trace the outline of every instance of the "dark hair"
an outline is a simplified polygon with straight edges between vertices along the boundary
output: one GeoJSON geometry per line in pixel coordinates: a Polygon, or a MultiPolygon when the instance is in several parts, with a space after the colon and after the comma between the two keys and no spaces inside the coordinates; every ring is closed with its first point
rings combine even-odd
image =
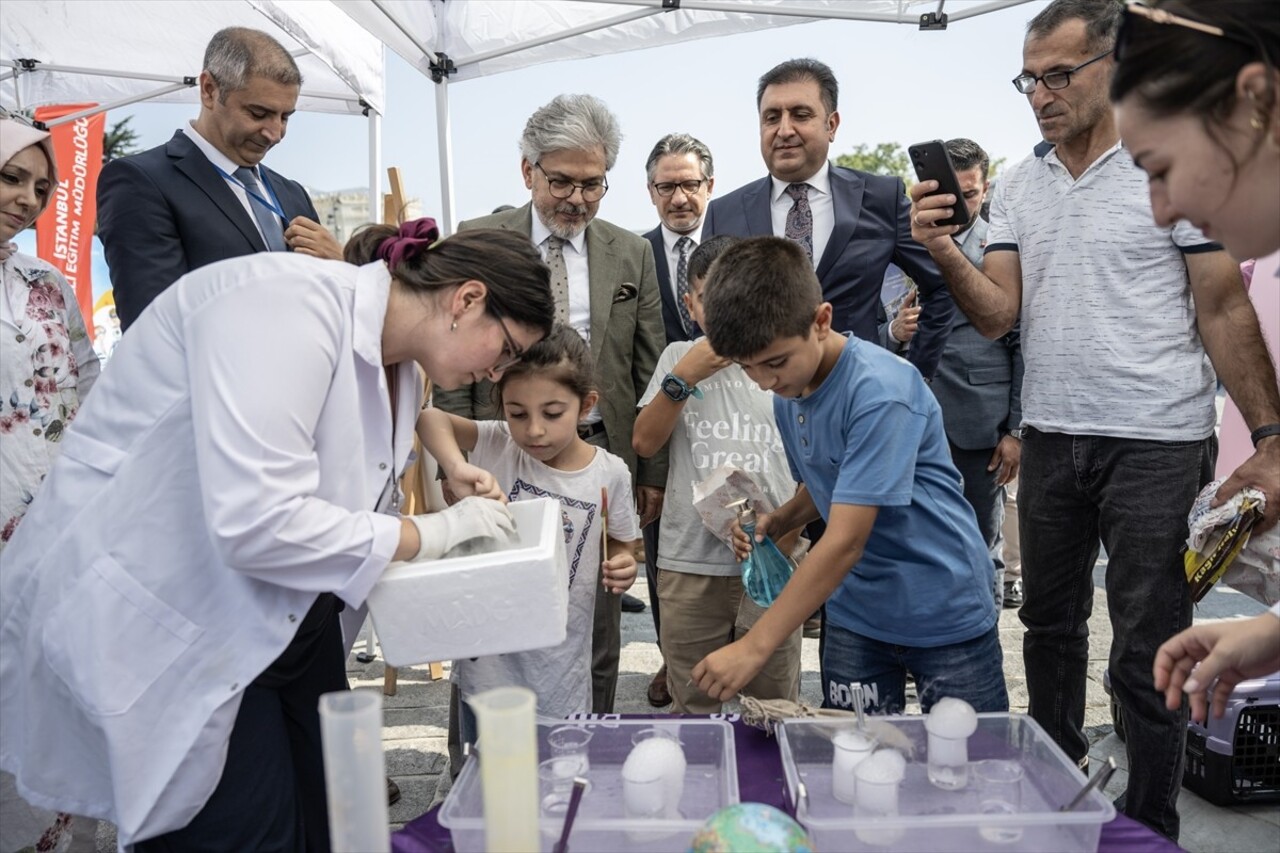
{"type": "Polygon", "coordinates": [[[1027,25],[1027,37],[1041,38],[1048,35],[1070,20],[1080,18],[1086,25],[1086,49],[1091,53],[1101,53],[1113,47],[1122,16],[1123,5],[1117,0],[1056,0],[1034,17],[1027,25]]]}
{"type": "Polygon", "coordinates": [[[741,238],[725,233],[709,237],[698,245],[688,258],[687,275],[690,281],[696,278],[705,279],[713,262],[727,249],[741,241],[741,238]]]}
{"type": "MultiPolygon", "coordinates": [[[[1210,138],[1231,157],[1235,169],[1241,166],[1221,139],[1220,128],[1237,107],[1236,80],[1242,66],[1261,60],[1267,68],[1266,92],[1255,106],[1269,121],[1279,103],[1273,79],[1280,55],[1280,17],[1273,8],[1264,11],[1262,0],[1180,0],[1153,4],[1170,13],[1221,28],[1227,36],[1219,37],[1174,24],[1161,24],[1133,15],[1129,15],[1121,57],[1111,83],[1111,98],[1114,103],[1134,94],[1144,109],[1159,117],[1186,113],[1198,117],[1210,138]]],[[[1254,151],[1265,139],[1265,130],[1257,132],[1254,151]]]]}
{"type": "Polygon", "coordinates": [[[975,167],[980,167],[982,178],[986,180],[990,167],[989,155],[973,140],[965,138],[954,138],[943,143],[957,172],[967,171],[975,167]]]}
{"type": "Polygon", "coordinates": [[[727,248],[711,266],[702,298],[708,340],[716,354],[733,359],[745,359],[764,350],[783,337],[808,337],[816,311],[822,301],[821,288],[809,258],[795,241],[769,236],[745,239],[727,248]]]}
{"type": "MultiPolygon", "coordinates": [[[[512,231],[495,229],[475,229],[455,234],[404,260],[390,270],[392,276],[411,290],[425,295],[472,280],[483,282],[487,287],[486,311],[496,317],[507,318],[545,334],[551,329],[554,319],[554,303],[549,284],[549,270],[528,237],[512,231]]],[[[344,260],[351,264],[362,265],[381,259],[380,248],[384,240],[399,235],[399,229],[394,225],[372,224],[358,229],[344,246],[344,260]]]]}
{"type": "Polygon", "coordinates": [[[813,80],[820,89],[821,99],[828,115],[836,111],[838,103],[838,82],[831,68],[818,60],[810,58],[800,58],[786,61],[774,67],[759,79],[757,91],[757,110],[761,105],[766,88],[771,85],[779,85],[813,80]]]}
{"type": "Polygon", "coordinates": [[[556,323],[547,336],[526,350],[520,361],[505,371],[493,388],[494,402],[501,408],[503,391],[509,381],[515,378],[534,375],[543,375],[565,387],[581,399],[596,389],[594,378],[594,365],[588,346],[579,333],[568,325],[556,323]]]}
{"type": "Polygon", "coordinates": [[[281,44],[265,32],[243,27],[229,27],[218,31],[207,45],[202,65],[220,88],[219,100],[224,103],[229,92],[245,89],[252,77],[260,76],[284,86],[300,86],[303,79],[293,57],[281,44]]]}

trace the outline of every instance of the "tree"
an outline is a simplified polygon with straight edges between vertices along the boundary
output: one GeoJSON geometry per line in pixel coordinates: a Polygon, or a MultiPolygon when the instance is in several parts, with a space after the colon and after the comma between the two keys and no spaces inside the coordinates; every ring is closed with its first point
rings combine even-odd
{"type": "Polygon", "coordinates": [[[852,152],[838,156],[835,162],[837,166],[850,168],[874,174],[900,177],[908,187],[914,182],[914,176],[907,153],[898,142],[883,142],[873,147],[863,142],[855,146],[852,152]]]}
{"type": "Polygon", "coordinates": [[[104,134],[103,141],[103,164],[122,157],[135,153],[139,150],[137,143],[139,137],[138,133],[129,126],[132,116],[128,116],[113,124],[104,134]]]}

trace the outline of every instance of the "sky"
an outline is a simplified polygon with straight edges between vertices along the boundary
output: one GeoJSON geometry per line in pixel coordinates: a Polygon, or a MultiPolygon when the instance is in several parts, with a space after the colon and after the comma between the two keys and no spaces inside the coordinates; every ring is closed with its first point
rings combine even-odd
{"type": "MultiPolygon", "coordinates": [[[[1025,156],[1039,139],[1030,108],[1009,82],[1019,72],[1025,23],[1047,3],[1039,1],[952,23],[946,32],[921,32],[913,25],[849,21],[825,21],[594,58],[553,63],[449,85],[456,201],[459,219],[485,214],[500,204],[523,204],[530,196],[519,175],[518,139],[528,115],[560,93],[583,92],[601,97],[619,118],[625,139],[598,216],[632,230],[648,230],[658,222],[645,185],[644,162],[655,141],[670,131],[687,131],[710,145],[716,164],[716,192],[724,193],[764,175],[754,98],[757,78],[779,61],[809,55],[831,65],[840,83],[840,126],[831,150],[833,157],[861,143],[898,142],[903,146],[928,139],[968,136],[1011,163],[1025,156]]],[[[439,213],[441,196],[433,83],[397,55],[387,51],[387,110],[383,122],[383,164],[400,167],[408,195],[421,198],[424,215],[439,213]]],[[[297,113],[283,142],[269,153],[266,165],[314,189],[331,190],[368,186],[368,123],[363,117],[297,113]]],[[[164,143],[181,123],[195,116],[197,106],[132,104],[108,114],[109,123],[131,114],[143,148],[164,143]]],[[[963,0],[951,0],[947,8],[963,7],[963,0]]]]}

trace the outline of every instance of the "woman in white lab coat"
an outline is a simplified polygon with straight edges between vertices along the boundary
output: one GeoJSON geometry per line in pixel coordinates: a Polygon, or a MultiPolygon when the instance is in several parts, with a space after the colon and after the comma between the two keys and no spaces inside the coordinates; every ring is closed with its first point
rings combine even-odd
{"type": "Polygon", "coordinates": [[[422,399],[415,363],[442,389],[498,375],[550,329],[554,312],[547,269],[526,237],[502,231],[471,231],[439,242],[432,220],[416,220],[398,229],[374,226],[351,239],[345,264],[286,253],[263,253],[210,265],[186,275],[158,298],[123,339],[75,423],[39,496],[0,559],[0,766],[15,775],[20,793],[33,805],[113,820],[121,843],[144,849],[329,849],[318,735],[318,695],[345,687],[338,610],[361,607],[370,588],[391,561],[438,556],[458,542],[511,524],[502,505],[475,497],[429,517],[397,518],[399,474],[406,464],[422,399]]]}

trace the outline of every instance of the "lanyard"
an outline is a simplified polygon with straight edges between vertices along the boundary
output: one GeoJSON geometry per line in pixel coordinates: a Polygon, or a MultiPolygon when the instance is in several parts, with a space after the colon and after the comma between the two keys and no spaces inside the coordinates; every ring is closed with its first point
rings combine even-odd
{"type": "Polygon", "coordinates": [[[289,221],[265,173],[260,174],[259,179],[262,185],[270,196],[271,200],[266,199],[247,186],[238,178],[224,170],[216,164],[211,164],[226,180],[240,187],[244,191],[251,201],[255,201],[275,214],[285,223],[289,221]]]}

